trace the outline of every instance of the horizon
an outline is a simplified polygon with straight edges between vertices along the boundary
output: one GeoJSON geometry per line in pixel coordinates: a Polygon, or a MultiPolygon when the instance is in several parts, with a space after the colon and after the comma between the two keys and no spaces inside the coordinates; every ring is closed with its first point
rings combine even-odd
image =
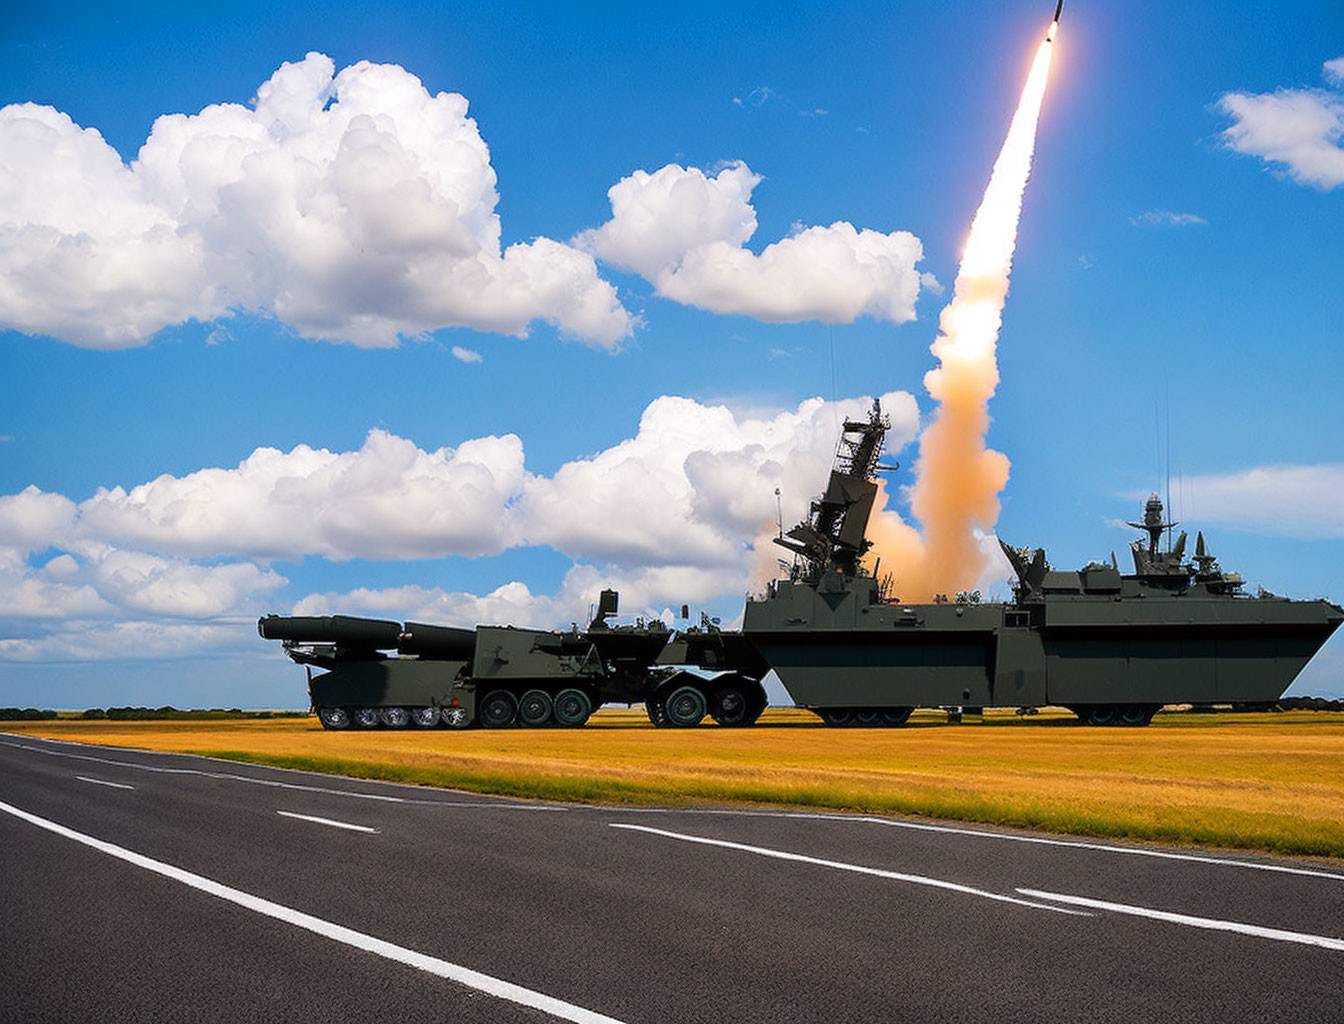
{"type": "MultiPolygon", "coordinates": [[[[618,8],[471,10],[402,2],[372,13],[341,4],[319,20],[257,4],[210,12],[153,5],[116,13],[92,5],[19,12],[0,48],[0,359],[10,396],[0,413],[0,705],[253,707],[305,696],[297,669],[253,625],[266,611],[556,627],[580,619],[602,585],[620,589],[626,614],[661,617],[687,603],[732,625],[768,568],[778,486],[786,528],[823,487],[841,420],[880,396],[893,420],[886,457],[908,467],[933,407],[923,381],[968,230],[1050,11],[1047,4],[697,7],[632,15],[618,8]]],[[[1078,3],[1062,22],[1007,294],[987,443],[1012,463],[998,512],[978,538],[1043,547],[1062,569],[1121,552],[1142,499],[1151,491],[1246,584],[1299,598],[1344,599],[1344,475],[1335,398],[1343,381],[1344,11],[1324,1],[1267,9],[1242,1],[1195,14],[1144,1],[1121,11],[1078,3]]],[[[1344,696],[1344,640],[1332,638],[1288,694],[1344,696]]],[[[910,521],[909,470],[901,470],[887,505],[910,521]]],[[[990,599],[1007,592],[1001,563],[975,581],[990,599]]]]}

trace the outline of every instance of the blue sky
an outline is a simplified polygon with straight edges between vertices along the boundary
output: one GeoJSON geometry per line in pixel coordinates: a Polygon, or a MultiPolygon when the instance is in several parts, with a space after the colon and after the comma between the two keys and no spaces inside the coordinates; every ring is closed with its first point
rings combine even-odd
{"type": "MultiPolygon", "coordinates": [[[[33,7],[9,17],[0,55],[0,380],[0,704],[301,706],[302,675],[251,630],[259,612],[342,611],[438,621],[560,624],[581,617],[603,581],[621,585],[630,611],[700,604],[731,622],[761,569],[750,548],[771,525],[776,485],[790,517],[822,486],[839,416],[872,395],[892,395],[893,447],[910,442],[931,405],[921,383],[960,249],[1049,13],[1047,3],[720,5],[421,5],[33,7]],[[879,253],[878,269],[845,261],[856,251],[879,253]],[[785,240],[769,269],[759,254],[785,240]]],[[[1231,569],[1280,594],[1344,598],[1344,466],[1337,408],[1344,375],[1344,61],[1344,13],[1337,4],[1078,4],[1066,7],[999,340],[1000,381],[988,442],[1013,462],[995,531],[1011,543],[1044,545],[1062,567],[1123,550],[1142,494],[1165,485],[1168,421],[1173,505],[1231,569]]],[[[1295,690],[1344,693],[1344,642],[1334,641],[1295,690]]]]}

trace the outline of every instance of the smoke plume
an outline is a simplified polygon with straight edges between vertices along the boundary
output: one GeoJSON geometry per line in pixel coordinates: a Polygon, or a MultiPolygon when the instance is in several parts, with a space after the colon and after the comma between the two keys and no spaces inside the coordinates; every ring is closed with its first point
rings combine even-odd
{"type": "Polygon", "coordinates": [[[1040,47],[967,239],[951,300],[940,315],[939,334],[931,349],[939,364],[925,375],[925,388],[937,404],[932,420],[921,433],[911,495],[911,511],[922,526],[922,535],[890,509],[874,515],[870,530],[875,553],[894,571],[899,597],[910,602],[973,587],[988,566],[989,557],[975,532],[992,530],[999,513],[999,495],[1008,480],[1009,461],[1002,453],[986,448],[985,437],[990,422],[988,403],[998,384],[996,345],[1009,281],[1024,190],[1029,176],[1039,115],[1047,82],[1056,23],[1040,47]]]}

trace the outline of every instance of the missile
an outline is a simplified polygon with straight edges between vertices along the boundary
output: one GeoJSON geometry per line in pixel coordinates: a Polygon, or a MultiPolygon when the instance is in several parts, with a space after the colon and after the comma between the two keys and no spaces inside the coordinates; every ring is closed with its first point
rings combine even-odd
{"type": "Polygon", "coordinates": [[[1052,23],[1047,33],[1046,42],[1053,43],[1057,31],[1062,9],[1063,0],[1057,0],[1057,4],[1052,23]]]}

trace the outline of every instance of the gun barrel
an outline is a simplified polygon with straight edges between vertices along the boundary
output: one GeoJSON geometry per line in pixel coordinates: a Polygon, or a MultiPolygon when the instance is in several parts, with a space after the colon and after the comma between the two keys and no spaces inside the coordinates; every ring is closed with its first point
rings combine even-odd
{"type": "Polygon", "coordinates": [[[264,639],[311,643],[334,643],[347,648],[365,650],[396,649],[402,630],[401,624],[393,621],[339,615],[314,617],[269,615],[258,620],[258,633],[264,639]]]}
{"type": "Polygon", "coordinates": [[[439,626],[413,622],[407,622],[398,644],[398,649],[401,654],[427,658],[453,660],[470,660],[474,655],[477,632],[473,629],[439,626]]]}

